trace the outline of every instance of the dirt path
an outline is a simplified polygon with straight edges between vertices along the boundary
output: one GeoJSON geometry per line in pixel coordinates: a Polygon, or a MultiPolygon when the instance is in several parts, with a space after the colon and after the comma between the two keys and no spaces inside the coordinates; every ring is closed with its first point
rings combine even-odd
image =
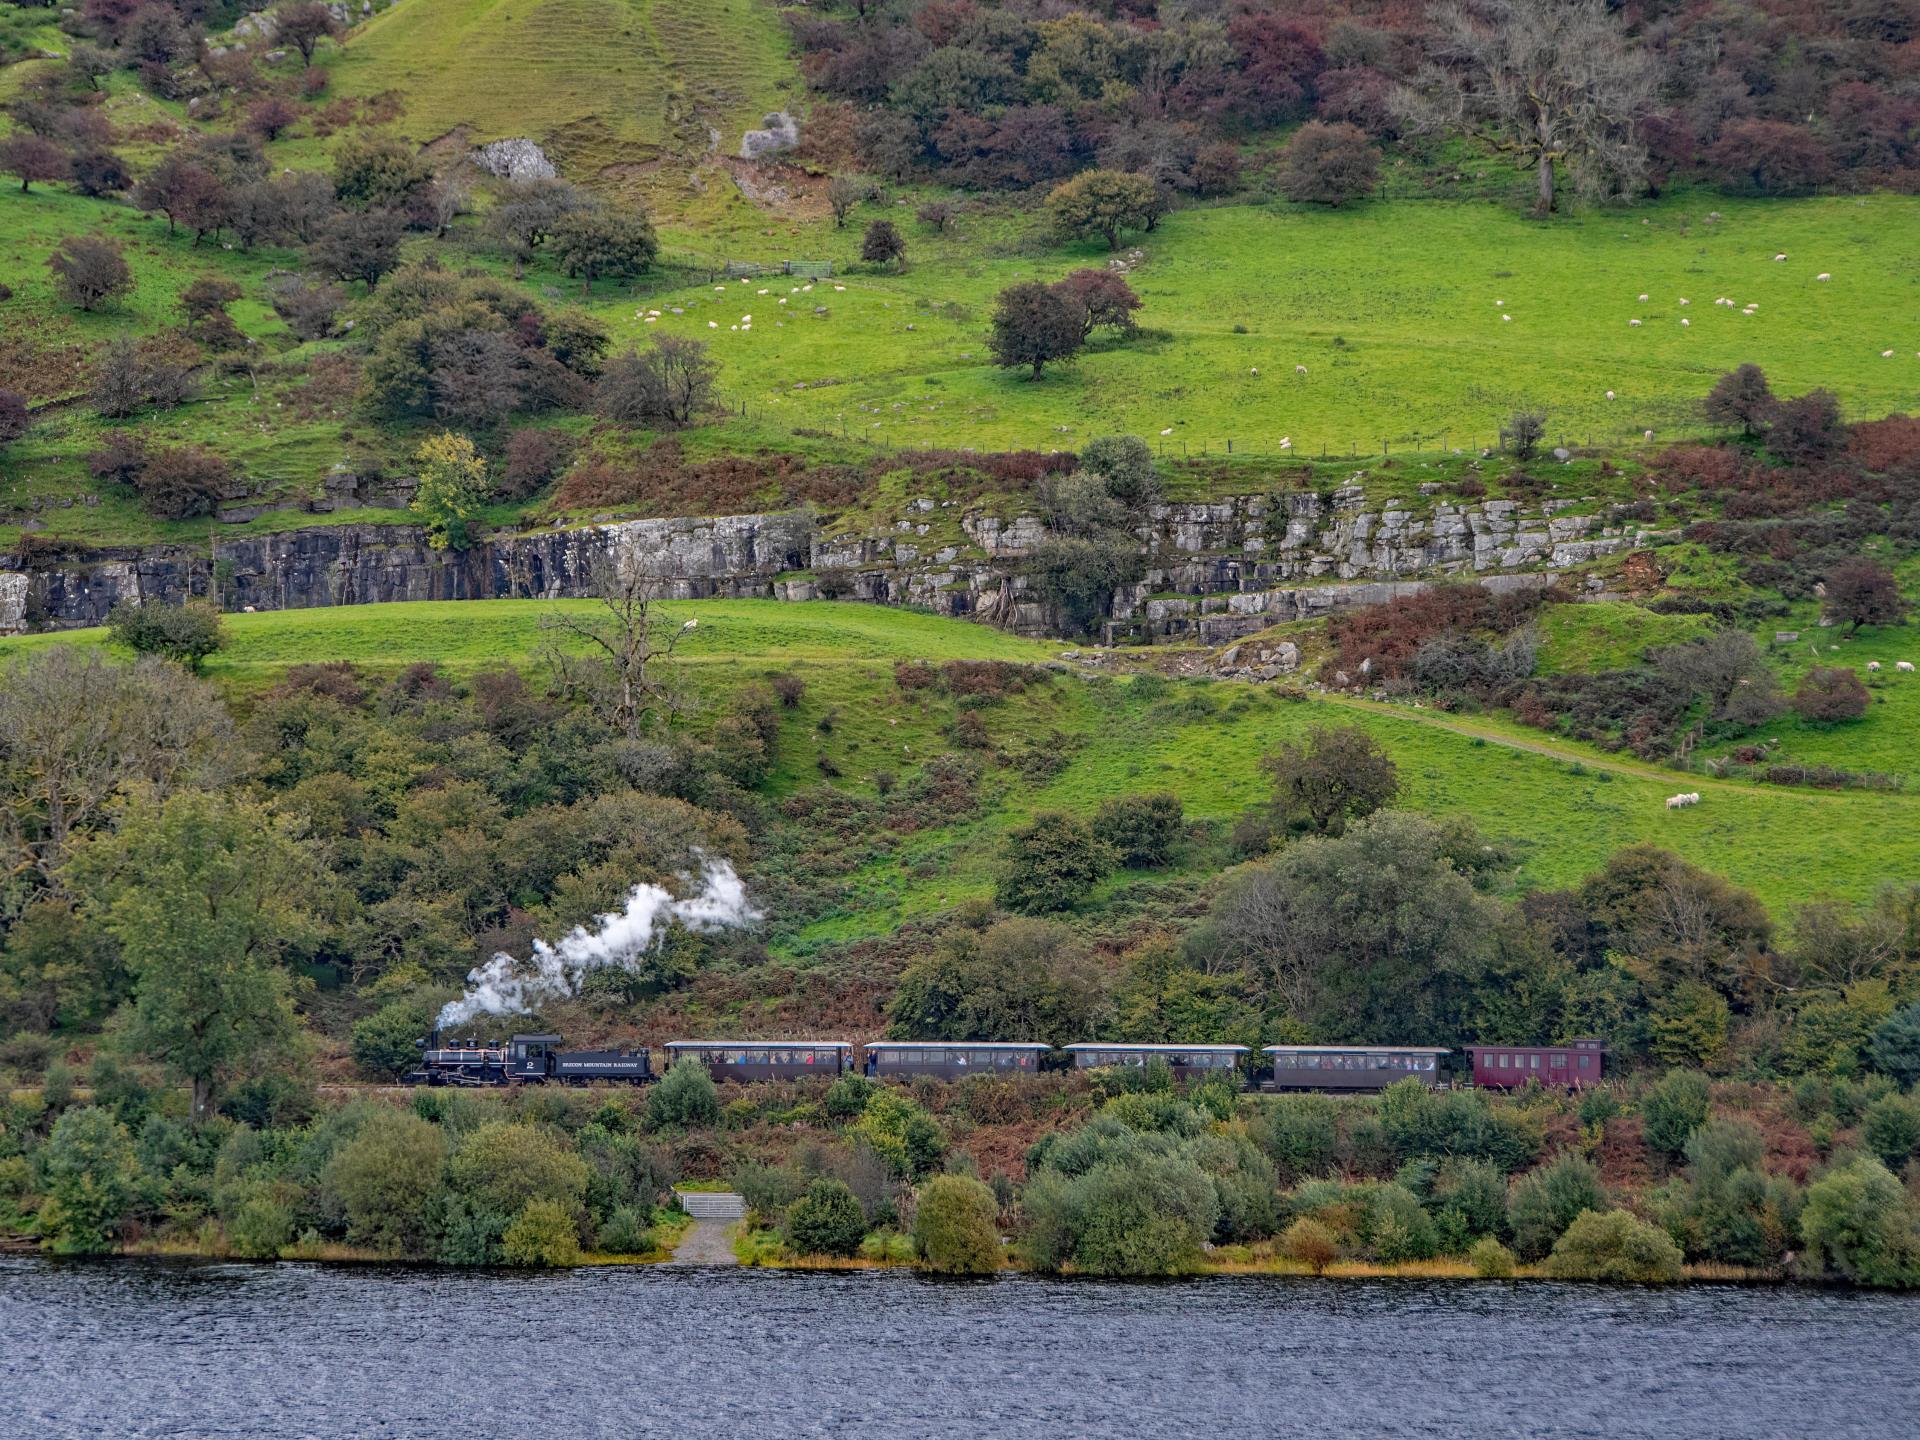
{"type": "Polygon", "coordinates": [[[731,1242],[732,1221],[714,1219],[695,1221],[676,1248],[669,1265],[733,1266],[738,1264],[731,1242]]]}
{"type": "MultiPolygon", "coordinates": [[[[1750,796],[1761,791],[1763,787],[1738,781],[1718,780],[1700,775],[1563,748],[1548,741],[1535,741],[1476,724],[1469,718],[1333,693],[1316,694],[1320,701],[1394,717],[1512,749],[1596,770],[1698,790],[1750,796]]],[[[1847,792],[1781,786],[1764,789],[1820,802],[1845,804],[1849,797],[1847,792]]],[[[1879,799],[1911,798],[1885,792],[1858,792],[1879,799]]]]}

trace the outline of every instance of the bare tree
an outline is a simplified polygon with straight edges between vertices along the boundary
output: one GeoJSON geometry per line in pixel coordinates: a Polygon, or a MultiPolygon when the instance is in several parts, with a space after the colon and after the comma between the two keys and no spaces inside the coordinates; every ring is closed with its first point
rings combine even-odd
{"type": "Polygon", "coordinates": [[[126,785],[143,781],[162,793],[219,763],[230,723],[213,689],[168,661],[146,656],[129,666],[111,663],[98,652],[61,646],[28,654],[0,672],[0,845],[5,845],[5,871],[52,880],[76,832],[103,822],[109,801],[126,785]]]}
{"type": "Polygon", "coordinates": [[[547,659],[562,690],[585,696],[606,721],[632,740],[656,718],[672,719],[684,706],[670,663],[679,642],[697,626],[693,619],[674,625],[660,623],[653,609],[659,590],[659,577],[647,575],[637,566],[608,553],[596,559],[588,570],[588,589],[598,607],[583,613],[557,607],[542,618],[541,627],[548,635],[547,659]]]}
{"type": "Polygon", "coordinates": [[[1631,194],[1642,188],[1648,158],[1639,125],[1655,100],[1657,79],[1653,58],[1630,45],[1623,27],[1603,0],[1459,0],[1438,12],[1428,62],[1398,97],[1398,109],[1412,129],[1429,133],[1463,133],[1537,176],[1536,214],[1546,218],[1554,207],[1557,168],[1564,168],[1583,195],[1631,194]]]}

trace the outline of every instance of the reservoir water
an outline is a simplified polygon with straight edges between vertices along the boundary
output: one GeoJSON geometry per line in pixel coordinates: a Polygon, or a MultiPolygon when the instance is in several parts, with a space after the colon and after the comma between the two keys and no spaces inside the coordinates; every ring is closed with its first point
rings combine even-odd
{"type": "Polygon", "coordinates": [[[52,1440],[68,1437],[512,1437],[529,1440],[656,1436],[795,1437],[1186,1437],[1203,1440],[1279,1437],[1658,1437],[1663,1440],[1920,1436],[1920,1298],[1789,1288],[1634,1289],[1542,1284],[1222,1278],[1149,1285],[1010,1277],[949,1283],[902,1272],[792,1272],[641,1268],[528,1273],[140,1260],[75,1262],[0,1256],[0,1436],[52,1440]]]}

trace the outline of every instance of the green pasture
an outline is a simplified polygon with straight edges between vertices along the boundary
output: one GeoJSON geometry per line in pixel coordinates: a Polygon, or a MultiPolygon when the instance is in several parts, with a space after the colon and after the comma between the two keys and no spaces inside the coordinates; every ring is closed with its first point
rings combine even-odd
{"type": "Polygon", "coordinates": [[[1920,277],[1904,237],[1920,229],[1920,199],[1900,195],[1741,202],[1702,192],[1631,210],[1590,212],[1541,224],[1491,204],[1399,201],[1332,213],[1284,205],[1239,205],[1178,211],[1124,254],[1147,334],[1125,344],[1098,340],[1083,358],[1032,382],[991,367],[985,342],[994,297],[1003,287],[1109,261],[1100,246],[1048,247],[1037,219],[961,218],[954,236],[935,237],[913,222],[909,207],[865,207],[840,231],[825,222],[766,241],[746,259],[835,258],[844,273],[810,289],[779,275],[592,304],[623,338],[659,330],[707,340],[720,363],[727,397],[766,421],[904,445],[1064,448],[1112,430],[1147,435],[1173,455],[1241,451],[1306,454],[1485,447],[1516,408],[1546,409],[1551,439],[1612,444],[1700,431],[1697,403],[1722,372],[1747,360],[1762,364],[1782,391],[1832,388],[1860,418],[1911,408],[1920,397],[1920,277]],[[861,226],[885,214],[908,234],[910,265],[900,276],[856,264],[861,226]]]}

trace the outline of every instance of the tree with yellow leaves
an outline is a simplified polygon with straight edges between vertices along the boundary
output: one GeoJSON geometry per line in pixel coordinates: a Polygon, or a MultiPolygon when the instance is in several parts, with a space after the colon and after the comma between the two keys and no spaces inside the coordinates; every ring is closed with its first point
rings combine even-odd
{"type": "Polygon", "coordinates": [[[487,495],[486,463],[467,436],[445,431],[424,441],[413,457],[419,467],[418,486],[410,508],[425,525],[429,544],[436,549],[466,550],[474,541],[473,526],[487,495]]]}

